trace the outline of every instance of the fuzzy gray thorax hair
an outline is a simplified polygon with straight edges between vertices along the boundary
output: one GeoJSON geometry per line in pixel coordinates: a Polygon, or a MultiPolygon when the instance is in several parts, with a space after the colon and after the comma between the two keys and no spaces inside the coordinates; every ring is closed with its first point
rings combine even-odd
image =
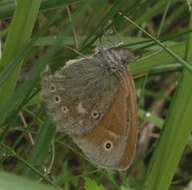
{"type": "Polygon", "coordinates": [[[127,68],[127,64],[133,61],[134,60],[134,56],[128,50],[119,48],[112,48],[110,49],[101,49],[97,52],[95,56],[99,61],[99,65],[105,69],[107,69],[110,73],[115,74],[120,72],[124,72],[127,68]]]}

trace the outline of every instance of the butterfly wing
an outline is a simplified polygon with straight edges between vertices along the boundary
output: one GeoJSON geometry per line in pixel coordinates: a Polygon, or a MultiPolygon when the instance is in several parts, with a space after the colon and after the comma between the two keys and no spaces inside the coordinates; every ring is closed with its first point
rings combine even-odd
{"type": "Polygon", "coordinates": [[[92,129],[94,129],[103,116],[110,105],[117,89],[119,82],[116,77],[110,74],[97,63],[99,62],[96,58],[92,57],[90,58],[84,58],[80,60],[70,61],[60,70],[55,73],[56,74],[51,75],[45,72],[42,79],[42,96],[46,106],[49,114],[51,115],[58,125],[58,131],[62,131],[70,135],[81,135],[86,133],[92,129]]]}
{"type": "Polygon", "coordinates": [[[131,75],[128,72],[127,78],[127,82],[128,80],[127,86],[130,91],[129,90],[128,105],[128,118],[130,118],[129,121],[130,121],[128,125],[129,130],[127,140],[127,144],[124,152],[119,162],[117,167],[119,170],[123,170],[127,169],[130,165],[134,157],[136,149],[138,132],[137,123],[137,107],[135,91],[134,83],[131,75]]]}
{"type": "Polygon", "coordinates": [[[128,168],[134,156],[137,138],[136,115],[136,102],[134,93],[132,80],[129,75],[129,80],[128,89],[131,90],[128,94],[125,88],[120,87],[116,94],[115,98],[112,103],[109,109],[105,114],[102,119],[97,126],[98,127],[94,129],[89,133],[81,137],[77,136],[72,138],[75,142],[81,149],[90,161],[100,167],[120,170],[124,170],[128,168]]]}

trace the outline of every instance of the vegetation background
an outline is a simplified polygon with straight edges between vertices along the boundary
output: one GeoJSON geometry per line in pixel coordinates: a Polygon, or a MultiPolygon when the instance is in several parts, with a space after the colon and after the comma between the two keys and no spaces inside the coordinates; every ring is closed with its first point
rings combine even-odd
{"type": "Polygon", "coordinates": [[[191,136],[192,124],[192,24],[192,0],[186,0],[62,0],[0,0],[0,35],[2,48],[0,66],[0,190],[16,189],[27,190],[35,189],[40,190],[45,189],[112,190],[192,190],[192,140],[191,136]],[[140,131],[136,158],[130,169],[124,172],[118,172],[96,168],[88,162],[69,137],[63,134],[55,134],[54,125],[45,113],[40,96],[40,76],[46,65],[50,65],[53,70],[60,68],[67,60],[91,53],[96,46],[113,47],[120,44],[131,50],[136,55],[136,63],[129,66],[130,71],[135,79],[138,102],[139,127],[140,131]],[[16,178],[15,174],[21,176],[16,178]]]}

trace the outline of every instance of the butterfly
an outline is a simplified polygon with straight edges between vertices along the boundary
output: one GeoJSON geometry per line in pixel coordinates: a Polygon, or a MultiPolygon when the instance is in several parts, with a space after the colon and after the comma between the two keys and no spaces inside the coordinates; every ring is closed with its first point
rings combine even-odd
{"type": "Polygon", "coordinates": [[[127,69],[127,64],[134,61],[134,56],[127,49],[119,48],[112,48],[108,49],[101,49],[93,55],[68,61],[61,69],[52,74],[48,71],[44,72],[42,76],[41,86],[42,88],[42,98],[45,104],[48,113],[53,119],[57,126],[57,131],[65,133],[69,135],[90,161],[99,167],[120,170],[124,170],[129,167],[134,157],[137,140],[137,114],[135,89],[134,82],[130,73],[127,69]]]}

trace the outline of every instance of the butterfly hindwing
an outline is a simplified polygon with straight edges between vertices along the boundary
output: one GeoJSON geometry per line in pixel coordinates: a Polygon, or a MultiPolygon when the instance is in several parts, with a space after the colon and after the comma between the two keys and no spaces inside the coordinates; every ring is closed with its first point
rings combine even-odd
{"type": "Polygon", "coordinates": [[[81,149],[90,161],[100,167],[105,168],[110,168],[114,169],[121,170],[127,169],[131,162],[133,158],[135,150],[135,146],[137,137],[137,129],[133,120],[135,108],[131,107],[131,106],[130,99],[131,93],[127,94],[126,90],[122,88],[119,88],[113,101],[109,109],[100,121],[96,128],[91,131],[91,133],[87,134],[82,137],[77,136],[72,138],[81,149]]]}

